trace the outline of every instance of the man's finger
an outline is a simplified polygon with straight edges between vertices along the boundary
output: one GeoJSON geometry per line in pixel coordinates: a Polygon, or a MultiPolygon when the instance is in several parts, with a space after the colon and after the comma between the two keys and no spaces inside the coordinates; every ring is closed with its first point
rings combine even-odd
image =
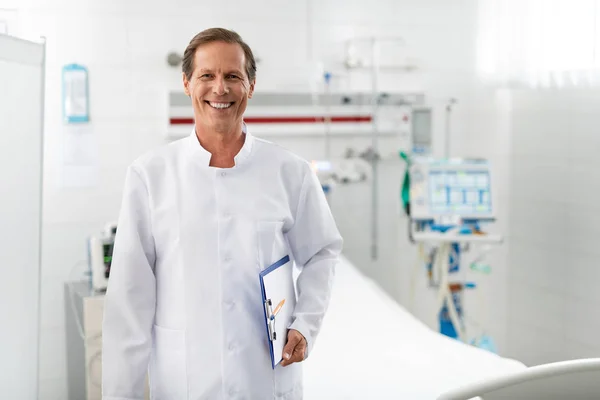
{"type": "Polygon", "coordinates": [[[300,335],[296,334],[291,331],[289,332],[287,343],[283,350],[283,359],[288,362],[291,358],[294,352],[294,350],[301,339],[300,335]]]}
{"type": "Polygon", "coordinates": [[[291,355],[291,356],[289,360],[285,360],[281,363],[284,367],[290,365],[294,363],[303,361],[302,358],[297,350],[291,355]]]}
{"type": "Polygon", "coordinates": [[[297,346],[296,348],[291,355],[289,359],[284,359],[282,362],[282,366],[285,366],[284,367],[297,362],[302,362],[304,357],[303,356],[303,351],[299,350],[301,346],[297,346]]]}

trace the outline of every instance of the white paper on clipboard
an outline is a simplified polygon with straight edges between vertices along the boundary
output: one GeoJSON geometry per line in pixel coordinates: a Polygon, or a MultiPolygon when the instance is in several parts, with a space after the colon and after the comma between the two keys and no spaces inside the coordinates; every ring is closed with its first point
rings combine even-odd
{"type": "Polygon", "coordinates": [[[265,307],[266,328],[266,332],[269,338],[269,343],[272,367],[274,370],[278,364],[282,361],[282,355],[287,339],[288,330],[293,320],[293,313],[296,303],[296,297],[293,279],[293,263],[288,255],[281,259],[264,270],[259,274],[263,296],[263,303],[265,307]]]}

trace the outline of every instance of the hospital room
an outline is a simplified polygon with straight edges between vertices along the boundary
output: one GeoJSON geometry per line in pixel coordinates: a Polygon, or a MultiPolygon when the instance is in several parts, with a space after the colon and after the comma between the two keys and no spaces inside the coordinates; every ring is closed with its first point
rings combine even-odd
{"type": "Polygon", "coordinates": [[[600,0],[227,0],[0,0],[0,247],[4,259],[0,281],[0,398],[10,400],[322,400],[407,399],[411,400],[600,399],[600,290],[600,156],[600,0]]]}

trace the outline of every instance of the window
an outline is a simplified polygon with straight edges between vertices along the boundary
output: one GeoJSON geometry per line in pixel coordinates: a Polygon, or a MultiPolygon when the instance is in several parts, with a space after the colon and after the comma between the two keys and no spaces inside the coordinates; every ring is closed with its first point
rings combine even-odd
{"type": "Polygon", "coordinates": [[[477,36],[477,71],[484,81],[508,85],[515,85],[533,87],[568,87],[600,85],[600,28],[598,24],[598,15],[600,11],[600,0],[479,0],[477,36]]]}

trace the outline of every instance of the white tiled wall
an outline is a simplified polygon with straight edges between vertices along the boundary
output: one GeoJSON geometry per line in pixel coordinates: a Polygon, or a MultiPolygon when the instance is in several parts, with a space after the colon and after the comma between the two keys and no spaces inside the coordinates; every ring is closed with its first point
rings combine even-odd
{"type": "MultiPolygon", "coordinates": [[[[257,90],[309,90],[319,62],[340,68],[344,40],[355,36],[376,35],[398,35],[405,38],[407,47],[384,51],[382,59],[415,60],[421,69],[410,76],[381,75],[381,88],[392,89],[426,90],[430,104],[434,106],[435,153],[439,155],[444,149],[445,105],[451,96],[460,100],[452,114],[452,155],[488,156],[498,165],[500,216],[506,215],[508,203],[509,151],[507,116],[511,109],[505,95],[480,89],[474,78],[474,34],[476,1],[410,0],[379,0],[368,2],[361,0],[270,0],[223,2],[199,0],[152,1],[144,0],[22,0],[9,2],[6,7],[18,8],[19,28],[22,35],[47,37],[47,82],[46,95],[44,243],[43,247],[41,397],[45,399],[66,399],[64,316],[62,282],[81,272],[87,236],[100,231],[105,223],[117,218],[125,168],[135,157],[162,143],[167,116],[167,92],[181,87],[181,73],[166,64],[166,55],[173,50],[182,53],[189,39],[200,30],[213,26],[221,26],[237,30],[252,47],[259,59],[257,90]],[[62,65],[74,62],[86,65],[90,72],[91,130],[96,144],[97,180],[88,188],[64,188],[61,184],[60,156],[65,133],[60,114],[60,70],[62,65]]],[[[370,189],[368,185],[348,188],[354,196],[334,195],[333,204],[350,258],[404,304],[408,304],[409,275],[415,259],[415,249],[406,239],[406,220],[399,208],[399,195],[403,166],[398,160],[381,167],[379,206],[379,261],[370,261],[370,189]]],[[[493,276],[481,281],[491,331],[502,350],[505,346],[506,316],[507,244],[492,254],[493,276]]],[[[281,143],[307,158],[323,156],[321,143],[303,139],[281,139],[281,143]]],[[[434,327],[433,293],[423,289],[416,296],[417,314],[434,327]]],[[[371,89],[364,75],[355,74],[350,78],[334,80],[334,88],[371,89]]],[[[336,139],[333,143],[333,152],[340,155],[349,143],[336,139]]],[[[361,151],[370,144],[370,139],[356,139],[351,144],[361,151]]],[[[583,351],[587,342],[583,338],[578,347],[569,348],[574,354],[583,351]]],[[[501,217],[498,230],[506,232],[508,223],[501,217]]],[[[381,140],[381,147],[394,146],[394,142],[381,140]]]]}
{"type": "Polygon", "coordinates": [[[600,303],[600,295],[596,287],[599,276],[597,262],[600,252],[597,244],[600,233],[598,214],[600,210],[597,200],[600,194],[597,156],[600,143],[596,130],[600,119],[594,111],[600,95],[598,90],[583,89],[579,90],[519,90],[513,92],[512,147],[510,226],[511,247],[508,261],[510,266],[509,296],[508,353],[530,364],[535,364],[579,357],[592,357],[600,354],[600,347],[594,337],[600,325],[596,310],[600,303]]]}

